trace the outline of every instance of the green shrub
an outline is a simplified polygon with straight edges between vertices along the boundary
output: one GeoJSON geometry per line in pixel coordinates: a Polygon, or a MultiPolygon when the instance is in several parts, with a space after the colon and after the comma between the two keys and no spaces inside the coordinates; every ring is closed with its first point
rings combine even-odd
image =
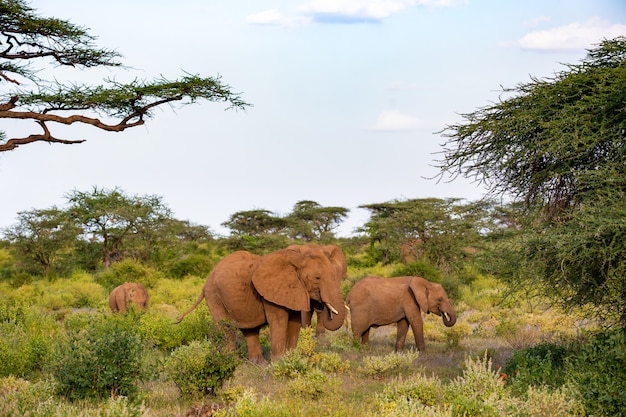
{"type": "Polygon", "coordinates": [[[350,361],[343,359],[340,354],[332,352],[320,352],[312,354],[310,361],[312,365],[328,373],[339,373],[348,371],[350,367],[350,361]]]}
{"type": "Polygon", "coordinates": [[[28,307],[18,304],[7,303],[0,308],[0,376],[8,376],[29,377],[36,373],[43,371],[51,358],[56,339],[58,339],[58,326],[51,319],[28,307]]]}
{"type": "Polygon", "coordinates": [[[502,376],[508,387],[518,394],[525,394],[530,386],[539,386],[544,385],[553,388],[561,387],[564,384],[566,375],[565,364],[566,359],[571,351],[565,346],[552,343],[542,343],[537,345],[514,352],[512,357],[507,362],[502,370],[502,376]]]}
{"type": "Polygon", "coordinates": [[[119,262],[114,263],[108,268],[98,273],[96,277],[96,282],[103,286],[108,291],[126,282],[138,282],[143,284],[150,289],[156,281],[161,277],[161,273],[147,266],[138,261],[130,259],[126,259],[119,262]]]}
{"type": "Polygon", "coordinates": [[[445,340],[447,346],[454,349],[459,347],[463,338],[472,335],[472,330],[468,323],[462,322],[457,322],[455,326],[448,328],[443,329],[443,333],[445,340]]]}
{"type": "Polygon", "coordinates": [[[359,370],[361,374],[367,377],[375,379],[382,379],[390,376],[397,375],[409,369],[414,361],[418,358],[418,352],[414,351],[409,351],[405,352],[394,352],[384,356],[367,356],[363,358],[362,364],[359,370]]]}
{"type": "Polygon", "coordinates": [[[406,264],[400,264],[394,267],[394,269],[390,276],[394,277],[405,276],[419,276],[433,282],[441,283],[443,279],[441,271],[435,266],[428,262],[422,261],[414,261],[406,264]]]}
{"type": "Polygon", "coordinates": [[[194,340],[202,340],[211,335],[216,335],[217,331],[207,310],[204,309],[189,315],[181,323],[176,323],[174,318],[165,316],[152,308],[141,316],[139,329],[144,339],[158,348],[169,351],[173,349],[189,343],[194,340]]]}
{"type": "Polygon", "coordinates": [[[198,254],[192,254],[175,259],[168,267],[169,276],[178,279],[182,279],[189,275],[200,276],[206,276],[212,269],[214,265],[212,260],[209,256],[198,254]]]}
{"type": "Polygon", "coordinates": [[[300,375],[304,375],[312,370],[312,365],[307,355],[305,355],[296,349],[287,352],[278,360],[272,363],[274,377],[280,378],[294,378],[300,375]]]}
{"type": "Polygon", "coordinates": [[[463,416],[498,417],[504,415],[515,415],[516,404],[509,399],[500,373],[493,369],[491,359],[485,354],[483,358],[473,359],[469,356],[465,361],[465,368],[462,375],[452,381],[446,394],[447,400],[452,404],[453,414],[463,416]]]}
{"type": "Polygon", "coordinates": [[[444,402],[443,396],[444,392],[443,385],[439,379],[435,378],[429,378],[419,374],[406,379],[398,379],[387,384],[382,393],[377,398],[382,402],[387,404],[392,402],[397,403],[404,401],[416,402],[426,406],[433,407],[444,402]]]}
{"type": "Polygon", "coordinates": [[[184,396],[192,397],[213,394],[222,387],[225,381],[233,376],[239,361],[235,353],[227,349],[222,342],[206,339],[202,341],[193,341],[189,344],[175,349],[165,363],[164,369],[166,374],[177,386],[184,396]]]}
{"type": "Polygon", "coordinates": [[[313,369],[305,374],[300,374],[298,375],[287,383],[288,392],[298,398],[317,399],[335,391],[336,391],[341,382],[335,378],[330,377],[325,373],[318,369],[313,369]]]}
{"type": "Polygon", "coordinates": [[[132,396],[137,392],[136,382],[139,377],[140,366],[143,347],[135,319],[132,315],[89,316],[87,327],[83,330],[73,332],[67,345],[57,352],[56,362],[53,368],[53,374],[58,383],[60,393],[71,399],[88,398],[104,398],[117,395],[132,396]]]}
{"type": "Polygon", "coordinates": [[[617,416],[626,416],[626,329],[601,331],[586,341],[574,345],[572,351],[576,353],[566,358],[566,371],[568,378],[578,390],[583,404],[588,415],[617,416]]]}
{"type": "Polygon", "coordinates": [[[52,415],[54,414],[44,414],[43,411],[54,396],[55,388],[54,381],[47,379],[43,379],[33,383],[28,380],[12,377],[0,378],[0,415],[5,416],[21,416],[26,415],[31,416],[52,415]]]}

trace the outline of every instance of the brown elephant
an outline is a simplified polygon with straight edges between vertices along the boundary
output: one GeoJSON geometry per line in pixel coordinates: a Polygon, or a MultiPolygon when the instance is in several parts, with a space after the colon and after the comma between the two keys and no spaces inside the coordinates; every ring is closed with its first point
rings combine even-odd
{"type": "Polygon", "coordinates": [[[321,323],[327,330],[338,330],[342,325],[346,315],[342,293],[335,278],[336,270],[329,256],[321,246],[315,247],[311,246],[307,250],[292,247],[279,250],[263,256],[255,255],[245,251],[237,251],[223,258],[215,267],[207,279],[201,293],[192,307],[185,312],[178,318],[179,322],[205,299],[215,322],[226,320],[231,322],[242,331],[248,347],[248,357],[252,362],[265,363],[261,350],[259,334],[261,328],[268,323],[270,330],[271,358],[281,357],[286,350],[294,348],[297,343],[302,322],[302,313],[310,310],[312,301],[322,306],[321,323]]]}
{"type": "Polygon", "coordinates": [[[113,312],[126,312],[131,302],[141,309],[146,309],[148,305],[149,297],[145,286],[139,283],[125,282],[112,290],[109,297],[109,303],[110,307],[113,312]]]}
{"type": "Polygon", "coordinates": [[[392,278],[386,278],[375,276],[368,276],[357,282],[349,292],[346,298],[346,303],[351,311],[351,325],[354,336],[366,345],[369,341],[369,328],[397,323],[397,335],[395,347],[395,351],[403,351],[409,324],[414,334],[416,347],[420,352],[425,350],[422,313],[431,313],[441,316],[445,326],[450,327],[456,323],[456,314],[442,286],[420,277],[413,277],[409,276],[392,278]]]}
{"type": "MultiPolygon", "coordinates": [[[[334,281],[335,279],[335,285],[340,287],[343,280],[347,273],[347,262],[343,252],[337,245],[327,245],[320,248],[326,253],[335,270],[334,281]]],[[[324,305],[318,301],[311,300],[311,310],[302,313],[302,327],[309,327],[312,323],[312,317],[315,312],[317,317],[316,332],[316,336],[319,336],[325,333],[325,328],[321,316],[324,312],[324,305]]],[[[299,250],[305,253],[318,250],[320,246],[316,244],[308,244],[304,245],[292,245],[287,248],[299,250]]],[[[327,309],[325,313],[329,313],[327,309]]]]}

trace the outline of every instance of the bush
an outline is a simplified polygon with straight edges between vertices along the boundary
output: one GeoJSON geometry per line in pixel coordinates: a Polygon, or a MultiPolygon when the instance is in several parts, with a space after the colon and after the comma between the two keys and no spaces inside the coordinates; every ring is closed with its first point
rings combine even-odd
{"type": "Polygon", "coordinates": [[[89,317],[87,327],[83,330],[76,331],[70,335],[69,343],[57,352],[56,362],[53,368],[53,374],[58,383],[59,393],[71,399],[90,398],[104,398],[117,395],[132,396],[137,392],[136,382],[139,377],[142,351],[143,347],[135,319],[132,315],[111,315],[103,317],[89,317]]]}
{"type": "Polygon", "coordinates": [[[437,267],[428,262],[422,261],[414,261],[406,264],[400,264],[396,266],[390,276],[392,277],[407,276],[418,276],[433,282],[442,283],[442,273],[437,267]]]}
{"type": "Polygon", "coordinates": [[[287,352],[278,360],[272,364],[274,377],[281,378],[295,378],[299,375],[304,375],[312,370],[312,365],[309,360],[309,357],[296,349],[287,352]]]}
{"type": "Polygon", "coordinates": [[[214,265],[211,258],[205,255],[197,254],[193,254],[184,256],[173,261],[168,267],[168,271],[170,276],[177,279],[182,279],[189,275],[200,276],[206,276],[212,269],[214,265]]]}
{"type": "Polygon", "coordinates": [[[287,383],[287,386],[289,393],[299,398],[317,399],[330,393],[337,391],[340,382],[336,378],[332,378],[322,371],[318,369],[314,369],[304,374],[298,375],[293,379],[287,383]]]}
{"type": "Polygon", "coordinates": [[[29,377],[43,370],[51,358],[55,338],[58,338],[58,326],[47,317],[22,304],[8,303],[0,307],[0,377],[11,375],[21,377],[29,377]]]}
{"type": "Polygon", "coordinates": [[[587,341],[574,345],[572,351],[577,354],[566,357],[566,371],[568,376],[580,393],[581,399],[588,415],[619,416],[626,416],[626,329],[608,330],[597,333],[587,341]]]}
{"type": "Polygon", "coordinates": [[[553,388],[561,387],[564,384],[566,376],[565,361],[570,352],[568,348],[561,345],[550,343],[542,343],[535,346],[516,351],[511,358],[507,362],[502,370],[502,376],[508,387],[518,394],[525,394],[530,386],[539,386],[544,385],[553,388]]]}
{"type": "Polygon", "coordinates": [[[394,403],[399,403],[405,401],[416,402],[425,406],[433,407],[444,402],[443,393],[444,392],[443,385],[439,379],[435,378],[429,378],[422,375],[416,375],[408,379],[404,380],[399,379],[386,385],[383,393],[376,396],[380,402],[385,404],[394,403]]]}
{"type": "Polygon", "coordinates": [[[182,322],[176,323],[174,318],[168,317],[160,313],[154,308],[141,315],[139,329],[144,339],[158,348],[169,351],[189,343],[194,340],[201,340],[209,336],[216,335],[217,331],[207,310],[203,310],[195,312],[186,317],[182,322]]]}
{"type": "Polygon", "coordinates": [[[193,341],[188,345],[182,346],[173,351],[165,363],[165,373],[177,386],[184,396],[192,397],[213,394],[222,387],[225,381],[233,376],[239,361],[235,353],[227,349],[223,343],[206,339],[202,341],[193,341]]]}
{"type": "Polygon", "coordinates": [[[368,356],[364,357],[360,371],[361,375],[375,379],[382,379],[390,376],[397,375],[409,369],[414,361],[418,358],[418,352],[414,351],[408,351],[404,353],[394,352],[384,356],[368,356]]]}
{"type": "Polygon", "coordinates": [[[161,273],[151,268],[144,265],[140,262],[130,259],[126,259],[119,262],[113,263],[111,267],[98,273],[95,280],[109,292],[116,287],[126,282],[138,282],[143,284],[150,289],[156,281],[161,275],[161,273]]]}
{"type": "Polygon", "coordinates": [[[492,369],[492,363],[485,352],[484,358],[477,359],[467,358],[465,362],[465,368],[462,375],[456,378],[450,385],[447,395],[452,406],[454,415],[464,416],[497,417],[504,415],[514,415],[515,403],[508,398],[501,376],[497,370],[492,369]]]}

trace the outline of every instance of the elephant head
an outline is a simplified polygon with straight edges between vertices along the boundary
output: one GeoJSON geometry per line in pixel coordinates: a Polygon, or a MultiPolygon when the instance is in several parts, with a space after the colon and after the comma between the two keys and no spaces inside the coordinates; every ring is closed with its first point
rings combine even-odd
{"type": "Polygon", "coordinates": [[[445,326],[452,327],[456,322],[456,314],[451,304],[443,287],[439,284],[430,282],[423,278],[419,277],[414,277],[410,282],[409,287],[413,293],[421,310],[427,313],[432,313],[442,317],[442,320],[445,326]]]}
{"type": "Polygon", "coordinates": [[[323,307],[324,313],[320,317],[325,328],[332,331],[340,328],[344,321],[346,313],[339,280],[337,278],[337,267],[332,261],[323,246],[315,245],[306,245],[305,249],[291,247],[274,252],[265,256],[253,274],[252,282],[256,290],[265,300],[292,310],[305,312],[310,310],[312,302],[317,303],[323,307]]]}

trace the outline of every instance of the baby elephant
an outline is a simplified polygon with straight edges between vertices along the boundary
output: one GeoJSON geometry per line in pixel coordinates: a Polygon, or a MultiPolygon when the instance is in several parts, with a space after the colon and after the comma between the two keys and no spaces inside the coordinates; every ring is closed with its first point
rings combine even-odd
{"type": "Polygon", "coordinates": [[[425,350],[422,313],[432,313],[442,317],[444,325],[451,328],[456,322],[456,314],[442,286],[420,277],[413,277],[409,276],[393,278],[386,278],[375,276],[369,276],[358,281],[348,293],[346,301],[351,313],[351,325],[354,336],[364,344],[369,342],[369,328],[397,323],[397,335],[395,347],[395,351],[403,351],[409,324],[413,331],[417,350],[421,351],[425,350]]]}
{"type": "Polygon", "coordinates": [[[109,304],[112,311],[125,313],[131,302],[138,306],[142,310],[147,308],[149,299],[147,291],[144,285],[137,283],[125,282],[125,283],[113,289],[109,297],[109,304]]]}

